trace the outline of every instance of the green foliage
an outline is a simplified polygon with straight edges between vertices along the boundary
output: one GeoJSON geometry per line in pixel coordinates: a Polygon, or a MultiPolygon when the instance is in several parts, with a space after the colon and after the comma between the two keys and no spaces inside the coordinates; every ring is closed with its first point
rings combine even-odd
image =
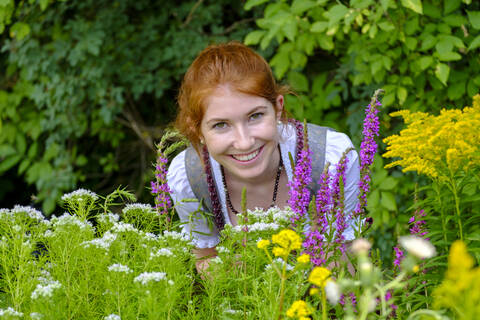
{"type": "MultiPolygon", "coordinates": [[[[280,79],[285,77],[301,95],[290,107],[294,115],[303,116],[314,122],[327,122],[331,119],[318,109],[325,109],[332,113],[338,113],[336,106],[346,107],[351,102],[349,110],[355,110],[351,98],[358,98],[356,90],[371,91],[370,86],[381,87],[387,92],[383,100],[384,106],[392,108],[400,106],[415,110],[437,109],[451,105],[463,105],[480,89],[480,67],[478,49],[480,45],[480,3],[456,0],[403,0],[399,2],[391,0],[374,1],[370,0],[355,0],[344,2],[329,0],[314,1],[306,0],[282,1],[271,1],[264,8],[264,16],[257,20],[258,29],[247,35],[245,42],[251,45],[258,45],[262,48],[277,47],[276,53],[270,61],[276,76],[280,79]],[[319,90],[314,85],[319,77],[328,77],[330,89],[319,90]],[[301,79],[295,75],[300,72],[307,74],[307,78],[301,79]],[[318,64],[321,60],[330,62],[328,66],[318,64]]],[[[263,2],[247,1],[245,7],[250,8],[263,2]]],[[[340,120],[342,114],[330,116],[340,120]]]]}
{"type": "Polygon", "coordinates": [[[253,20],[243,11],[241,4],[232,4],[227,0],[208,3],[193,0],[179,3],[168,1],[153,3],[149,1],[59,1],[44,0],[22,2],[0,1],[0,23],[2,35],[2,53],[0,63],[6,71],[0,75],[0,174],[13,170],[37,190],[36,199],[41,202],[46,213],[51,213],[63,191],[71,190],[80,184],[109,192],[108,185],[128,185],[138,196],[146,194],[145,182],[151,178],[150,165],[155,156],[155,140],[160,138],[167,123],[172,120],[175,107],[175,95],[182,75],[197,53],[210,43],[243,38],[253,20]]]}

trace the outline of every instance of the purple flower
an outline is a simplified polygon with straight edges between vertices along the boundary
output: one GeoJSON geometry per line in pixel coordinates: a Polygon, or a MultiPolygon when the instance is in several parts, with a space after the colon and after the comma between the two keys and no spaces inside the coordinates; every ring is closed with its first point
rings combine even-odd
{"type": "Polygon", "coordinates": [[[335,243],[341,244],[340,249],[344,254],[345,248],[343,232],[345,231],[346,227],[346,223],[344,199],[344,190],[345,172],[348,159],[347,160],[347,155],[350,150],[347,150],[343,155],[341,159],[336,166],[336,172],[332,182],[332,196],[335,215],[335,220],[336,234],[335,243]]]}
{"type": "Polygon", "coordinates": [[[312,163],[311,154],[312,152],[308,149],[308,145],[305,144],[306,147],[300,152],[297,163],[295,166],[294,174],[292,180],[288,183],[289,191],[289,198],[288,203],[292,209],[297,214],[292,219],[294,223],[304,217],[307,213],[310,200],[310,192],[307,187],[311,180],[312,163]]]}
{"type": "Polygon", "coordinates": [[[395,266],[400,267],[402,260],[403,260],[404,254],[403,252],[399,247],[395,246],[394,249],[395,253],[395,257],[394,264],[395,266]]]}
{"type": "MultiPolygon", "coordinates": [[[[428,232],[428,231],[426,227],[426,221],[422,219],[426,214],[423,209],[419,210],[416,210],[413,216],[409,219],[409,224],[411,224],[410,231],[411,235],[416,235],[423,238],[428,232]]],[[[427,241],[430,238],[426,238],[427,241]]]]}
{"type": "Polygon", "coordinates": [[[325,241],[324,237],[318,230],[308,231],[305,240],[302,245],[305,249],[303,253],[310,255],[310,261],[316,266],[320,266],[326,262],[323,247],[324,239],[325,241]]]}
{"type": "Polygon", "coordinates": [[[158,213],[162,215],[168,213],[168,209],[172,206],[171,200],[169,195],[171,191],[166,180],[168,159],[164,155],[159,148],[157,156],[157,160],[155,168],[155,180],[151,182],[151,192],[155,197],[155,207],[158,213]]]}
{"type": "Polygon", "coordinates": [[[371,102],[367,107],[365,111],[365,117],[363,125],[363,139],[361,143],[360,154],[360,178],[359,187],[360,191],[359,196],[359,202],[354,212],[356,216],[364,213],[364,209],[367,201],[366,199],[367,195],[370,190],[370,167],[373,162],[374,156],[378,147],[374,137],[378,137],[379,133],[379,120],[377,115],[378,111],[377,107],[381,105],[377,97],[380,92],[378,89],[372,98],[371,102]]]}

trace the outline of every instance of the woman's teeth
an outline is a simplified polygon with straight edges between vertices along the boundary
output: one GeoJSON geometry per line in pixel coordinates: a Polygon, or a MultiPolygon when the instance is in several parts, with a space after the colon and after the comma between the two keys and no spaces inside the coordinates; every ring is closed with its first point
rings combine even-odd
{"type": "Polygon", "coordinates": [[[254,158],[259,154],[260,150],[261,149],[258,149],[253,152],[248,154],[240,155],[232,155],[233,158],[240,161],[248,161],[254,158]]]}

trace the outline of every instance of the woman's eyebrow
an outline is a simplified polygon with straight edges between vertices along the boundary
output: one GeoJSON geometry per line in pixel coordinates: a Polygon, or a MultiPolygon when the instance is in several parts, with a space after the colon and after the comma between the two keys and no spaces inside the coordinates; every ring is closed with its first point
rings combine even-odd
{"type": "MultiPolygon", "coordinates": [[[[264,109],[268,109],[268,106],[260,105],[253,108],[245,114],[248,115],[249,115],[256,112],[266,110],[264,109]]],[[[228,121],[228,119],[226,118],[212,118],[207,121],[206,124],[210,124],[212,123],[228,121]]]]}

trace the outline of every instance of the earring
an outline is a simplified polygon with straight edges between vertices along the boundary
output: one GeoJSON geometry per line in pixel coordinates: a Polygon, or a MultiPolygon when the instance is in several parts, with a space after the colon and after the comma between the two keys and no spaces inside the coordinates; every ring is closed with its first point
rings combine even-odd
{"type": "Polygon", "coordinates": [[[201,137],[200,139],[200,142],[203,146],[204,142],[204,141],[201,137]]]}

